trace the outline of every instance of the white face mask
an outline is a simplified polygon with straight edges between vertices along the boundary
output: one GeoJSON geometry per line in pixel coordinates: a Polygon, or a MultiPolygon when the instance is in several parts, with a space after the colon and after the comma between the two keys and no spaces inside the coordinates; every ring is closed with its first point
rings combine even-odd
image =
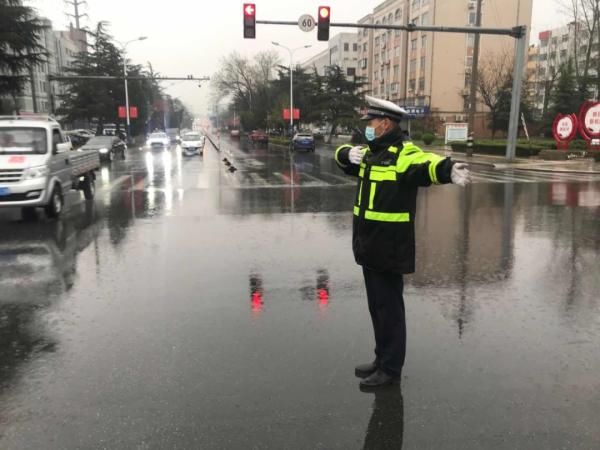
{"type": "Polygon", "coordinates": [[[377,138],[376,134],[376,130],[382,125],[384,125],[384,122],[382,122],[376,127],[367,126],[365,129],[365,137],[368,141],[372,141],[377,138]]]}

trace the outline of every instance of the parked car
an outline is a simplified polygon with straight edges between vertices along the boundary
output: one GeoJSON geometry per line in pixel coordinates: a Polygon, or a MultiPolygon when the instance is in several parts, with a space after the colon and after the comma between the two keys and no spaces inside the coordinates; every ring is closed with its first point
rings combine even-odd
{"type": "Polygon", "coordinates": [[[148,137],[146,142],[146,146],[151,149],[168,149],[170,145],[171,141],[168,135],[164,132],[152,132],[148,137]]]}
{"type": "Polygon", "coordinates": [[[250,141],[254,142],[267,143],[268,143],[269,139],[267,133],[261,130],[253,130],[248,136],[250,141]]]}
{"type": "Polygon", "coordinates": [[[31,218],[35,213],[35,208],[44,207],[47,217],[56,218],[63,212],[65,195],[71,189],[83,190],[86,199],[91,200],[95,193],[95,171],[101,168],[97,151],[72,151],[72,146],[64,134],[58,122],[51,118],[33,118],[26,116],[1,116],[0,121],[0,207],[22,207],[23,218],[31,218]]]}
{"type": "Polygon", "coordinates": [[[202,156],[204,147],[205,139],[200,133],[194,132],[190,132],[181,136],[181,146],[182,152],[184,156],[189,156],[198,155],[202,156]]]}
{"type": "Polygon", "coordinates": [[[103,161],[112,161],[116,156],[120,156],[122,160],[125,159],[126,144],[120,139],[114,136],[95,136],[88,141],[81,149],[84,150],[94,150],[99,152],[100,158],[103,161]]]}
{"type": "Polygon", "coordinates": [[[237,129],[234,129],[230,130],[230,137],[235,138],[239,138],[240,136],[240,131],[237,129]]]}
{"type": "Polygon", "coordinates": [[[314,137],[312,133],[304,132],[300,132],[295,134],[290,144],[290,149],[293,151],[297,150],[302,149],[314,152],[315,150],[315,141],[314,137]]]}
{"type": "Polygon", "coordinates": [[[82,133],[81,130],[74,130],[72,131],[66,131],[64,134],[70,141],[74,149],[77,149],[81,147],[86,144],[93,135],[89,135],[88,133],[82,133]]]}

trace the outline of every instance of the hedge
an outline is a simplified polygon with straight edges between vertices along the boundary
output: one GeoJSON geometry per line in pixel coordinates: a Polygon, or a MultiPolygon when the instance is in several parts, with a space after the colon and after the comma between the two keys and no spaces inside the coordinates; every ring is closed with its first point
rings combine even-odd
{"type": "MultiPolygon", "coordinates": [[[[506,153],[506,143],[502,142],[475,142],[473,148],[473,153],[496,155],[504,156],[506,153]]],[[[516,156],[521,157],[526,157],[537,156],[541,150],[547,149],[548,145],[528,145],[518,144],[516,148],[516,156]]],[[[467,152],[467,143],[452,143],[451,147],[453,151],[462,152],[467,152]]]]}

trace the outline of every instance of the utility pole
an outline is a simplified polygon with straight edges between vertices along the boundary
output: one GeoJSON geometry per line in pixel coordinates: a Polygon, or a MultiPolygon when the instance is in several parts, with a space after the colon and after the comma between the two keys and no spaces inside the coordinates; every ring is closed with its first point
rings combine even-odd
{"type": "MultiPolygon", "coordinates": [[[[469,132],[473,132],[475,125],[475,116],[477,109],[477,95],[478,73],[480,46],[480,34],[476,33],[474,36],[474,45],[471,72],[469,104],[469,132]]],[[[475,27],[481,27],[482,17],[482,0],[477,0],[476,13],[476,20],[475,27]]],[[[467,156],[472,156],[472,147],[467,150],[467,156]]]]}
{"type": "Polygon", "coordinates": [[[82,14],[81,15],[79,7],[84,4],[88,3],[84,0],[65,0],[65,3],[73,6],[74,10],[74,14],[66,14],[69,16],[74,18],[76,27],[77,30],[81,29],[80,26],[80,19],[88,15],[84,13],[82,14]]]}

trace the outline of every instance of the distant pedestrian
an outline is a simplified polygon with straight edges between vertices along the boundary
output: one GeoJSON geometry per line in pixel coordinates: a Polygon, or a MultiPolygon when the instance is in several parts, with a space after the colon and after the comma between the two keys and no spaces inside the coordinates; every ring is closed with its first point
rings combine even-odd
{"type": "Polygon", "coordinates": [[[405,310],[403,296],[403,275],[415,272],[415,230],[416,202],[418,188],[438,184],[454,183],[465,187],[470,181],[470,174],[466,164],[460,164],[432,153],[424,152],[407,139],[407,133],[398,125],[408,115],[403,109],[391,102],[367,96],[368,110],[362,120],[367,121],[365,136],[368,142],[367,147],[344,145],[335,150],[335,159],[338,165],[345,173],[359,178],[354,208],[353,233],[353,249],[356,262],[362,266],[371,318],[375,337],[375,357],[374,362],[357,366],[354,373],[361,379],[360,385],[364,387],[376,387],[399,383],[405,358],[406,346],[405,310]]]}

